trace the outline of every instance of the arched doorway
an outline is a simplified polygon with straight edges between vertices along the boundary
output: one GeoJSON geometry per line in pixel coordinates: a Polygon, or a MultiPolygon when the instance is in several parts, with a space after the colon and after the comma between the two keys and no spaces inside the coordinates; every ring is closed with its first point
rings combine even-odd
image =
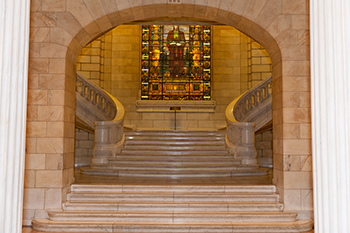
{"type": "MultiPolygon", "coordinates": [[[[37,19],[32,26],[34,27],[44,23],[50,30],[50,44],[43,40],[39,41],[40,55],[35,54],[33,46],[31,57],[31,80],[35,80],[35,76],[40,76],[39,86],[44,90],[49,90],[54,94],[60,95],[65,100],[61,103],[55,103],[51,102],[44,108],[34,101],[32,107],[40,108],[42,122],[51,122],[47,115],[55,116],[64,129],[62,133],[50,138],[40,138],[36,135],[29,136],[29,147],[28,154],[33,156],[38,153],[56,159],[60,165],[55,171],[49,166],[41,171],[37,172],[35,188],[27,188],[27,200],[29,204],[33,192],[47,192],[41,189],[52,188],[51,193],[43,194],[43,199],[50,199],[52,192],[59,191],[59,195],[55,196],[55,207],[59,207],[73,179],[74,128],[75,76],[76,72],[75,67],[77,57],[83,46],[106,31],[121,24],[151,18],[160,18],[175,17],[186,21],[192,18],[203,18],[223,24],[232,26],[247,34],[262,44],[267,50],[271,57],[273,70],[273,88],[274,100],[273,104],[274,122],[274,181],[287,210],[297,210],[304,218],[309,218],[312,211],[312,192],[310,160],[310,151],[311,139],[309,134],[310,128],[310,107],[308,82],[309,78],[309,52],[307,42],[308,29],[302,24],[307,22],[306,11],[307,7],[303,5],[285,9],[281,1],[269,1],[209,2],[191,4],[179,3],[148,3],[105,0],[97,3],[74,1],[67,3],[67,11],[63,13],[59,7],[52,9],[52,13],[41,13],[33,14],[33,18],[37,19]],[[48,176],[55,177],[54,185],[45,181],[48,176]],[[284,99],[291,97],[296,101],[289,102],[284,99]],[[55,88],[60,92],[52,92],[55,88]]],[[[33,210],[38,209],[45,210],[44,205],[32,206],[25,203],[25,208],[33,210]]],[[[33,128],[40,126],[31,124],[33,128]]],[[[34,38],[32,42],[38,39],[34,38]]]]}

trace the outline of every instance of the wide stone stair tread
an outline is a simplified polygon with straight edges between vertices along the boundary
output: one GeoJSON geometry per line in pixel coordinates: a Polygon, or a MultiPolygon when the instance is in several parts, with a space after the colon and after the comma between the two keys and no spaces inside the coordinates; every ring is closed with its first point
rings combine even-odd
{"type": "Polygon", "coordinates": [[[109,159],[109,163],[112,164],[118,163],[119,164],[124,163],[128,164],[135,163],[133,164],[142,163],[152,163],[157,162],[158,164],[163,163],[178,164],[184,162],[189,163],[187,164],[196,163],[201,163],[206,164],[204,163],[217,164],[224,164],[228,163],[235,164],[240,164],[241,160],[239,159],[235,159],[231,157],[216,158],[216,157],[209,158],[205,157],[205,158],[201,157],[197,158],[196,157],[188,158],[166,157],[156,157],[142,156],[134,157],[130,158],[125,156],[125,157],[114,159],[109,159]]]}
{"type": "Polygon", "coordinates": [[[106,165],[104,164],[100,164],[92,165],[91,168],[107,168],[121,170],[126,170],[124,169],[133,170],[137,170],[141,169],[150,170],[148,169],[157,170],[163,170],[165,169],[169,171],[187,171],[192,169],[193,171],[198,170],[214,169],[215,170],[225,170],[229,169],[236,170],[241,170],[256,169],[260,167],[257,165],[246,165],[231,163],[230,164],[228,160],[226,163],[217,163],[219,164],[211,163],[183,163],[177,162],[169,163],[171,162],[165,163],[144,163],[144,161],[140,161],[133,163],[129,164],[121,163],[116,162],[111,164],[106,165]]]}
{"type": "Polygon", "coordinates": [[[139,142],[146,141],[166,141],[183,142],[192,141],[196,142],[201,141],[223,141],[225,137],[223,136],[195,136],[189,137],[185,136],[179,137],[181,136],[154,136],[150,135],[144,136],[127,136],[126,134],[125,138],[129,141],[141,141],[139,142]]]}
{"type": "Polygon", "coordinates": [[[210,172],[215,173],[226,172],[224,173],[230,172],[243,171],[241,172],[255,171],[259,171],[256,166],[241,166],[230,164],[223,166],[199,165],[156,165],[144,164],[139,166],[129,165],[116,165],[100,166],[94,166],[90,169],[104,169],[117,170],[120,172],[131,172],[135,171],[136,172],[155,173],[159,173],[161,174],[167,172],[170,174],[175,173],[173,174],[182,173],[188,173],[194,175],[197,173],[210,172]]]}
{"type": "Polygon", "coordinates": [[[181,145],[177,145],[175,144],[171,146],[165,146],[167,145],[162,146],[158,145],[155,149],[155,146],[153,145],[135,145],[126,147],[122,149],[122,151],[133,150],[150,150],[154,151],[155,150],[174,151],[221,151],[229,151],[222,145],[217,145],[219,146],[211,145],[203,145],[199,146],[193,145],[194,146],[188,145],[185,146],[181,145]]]}
{"type": "Polygon", "coordinates": [[[226,132],[224,131],[204,131],[186,130],[180,131],[182,130],[158,130],[154,131],[150,130],[134,130],[132,131],[125,131],[125,135],[128,136],[165,136],[163,137],[170,136],[193,137],[214,137],[212,136],[222,137],[224,136],[226,132]]]}
{"type": "Polygon", "coordinates": [[[188,192],[178,193],[171,192],[167,193],[165,192],[157,193],[135,192],[76,192],[72,193],[67,193],[67,200],[70,201],[82,200],[87,201],[105,200],[120,201],[147,201],[151,201],[174,202],[172,203],[181,202],[190,202],[194,203],[203,202],[210,202],[217,201],[222,202],[226,201],[235,202],[278,202],[279,200],[279,195],[272,193],[273,194],[263,193],[205,193],[207,192],[195,193],[188,192]]]}
{"type": "Polygon", "coordinates": [[[108,169],[86,168],[81,168],[81,173],[84,174],[102,176],[120,176],[143,177],[175,177],[173,178],[180,177],[223,177],[246,176],[262,176],[268,174],[268,169],[259,169],[233,170],[232,168],[228,170],[195,170],[183,171],[161,170],[156,171],[152,170],[126,170],[108,169]]]}
{"type": "Polygon", "coordinates": [[[121,160],[117,161],[111,162],[107,165],[103,164],[95,164],[90,167],[95,168],[103,167],[108,168],[116,168],[119,166],[136,167],[160,167],[158,168],[169,167],[175,168],[184,167],[225,167],[236,166],[237,168],[242,167],[257,168],[260,166],[254,165],[247,166],[237,163],[239,162],[229,160],[219,161],[207,161],[195,160],[191,161],[185,160],[181,161],[167,160],[162,161],[156,160],[158,161],[152,160],[140,160],[136,161],[128,160],[121,160]]]}
{"type": "Polygon", "coordinates": [[[189,146],[193,147],[210,146],[221,146],[225,147],[225,142],[221,140],[219,141],[208,140],[206,141],[203,140],[199,141],[164,141],[162,138],[161,141],[152,141],[150,140],[146,141],[126,140],[125,145],[125,147],[134,146],[146,146],[150,145],[155,146],[175,146],[173,145],[180,146],[189,146]]]}
{"type": "Polygon", "coordinates": [[[225,222],[229,222],[236,221],[234,222],[255,221],[255,222],[262,221],[267,222],[276,221],[278,222],[295,221],[297,215],[296,213],[280,212],[231,212],[233,211],[225,212],[213,212],[209,211],[201,212],[180,212],[166,211],[162,212],[144,211],[79,211],[67,210],[65,211],[49,211],[48,214],[50,220],[63,221],[131,221],[135,222],[142,221],[142,222],[149,221],[155,222],[154,221],[171,223],[178,222],[218,222],[216,221],[225,222]]]}
{"type": "Polygon", "coordinates": [[[184,193],[188,192],[195,193],[236,193],[240,194],[244,193],[248,193],[252,194],[256,193],[261,194],[266,193],[271,194],[275,194],[276,190],[276,186],[272,185],[228,185],[230,184],[222,185],[188,185],[184,184],[180,185],[175,185],[171,184],[167,185],[139,185],[122,184],[118,185],[112,184],[71,184],[71,192],[122,192],[144,192],[148,193],[157,192],[155,193],[163,192],[184,193]]]}
{"type": "Polygon", "coordinates": [[[228,150],[215,151],[207,151],[209,150],[203,151],[188,151],[168,150],[160,150],[154,151],[150,150],[146,151],[141,149],[137,150],[129,150],[124,148],[121,154],[117,154],[117,159],[121,157],[122,156],[171,156],[180,158],[180,156],[187,157],[208,156],[219,156],[230,157],[234,157],[228,153],[228,150]]]}
{"type": "Polygon", "coordinates": [[[34,219],[33,224],[34,230],[56,232],[78,232],[76,231],[85,232],[117,232],[140,233],[154,232],[163,233],[168,232],[172,233],[193,232],[213,232],[217,233],[226,232],[235,232],[239,233],[246,232],[255,233],[262,232],[266,233],[281,232],[285,233],[308,232],[313,229],[313,220],[299,220],[291,222],[219,222],[211,223],[205,222],[199,223],[195,222],[166,224],[158,222],[110,222],[103,221],[95,222],[73,221],[53,221],[46,219],[34,219]]]}
{"type": "Polygon", "coordinates": [[[111,162],[127,160],[158,160],[162,161],[163,160],[171,160],[169,161],[177,160],[182,161],[205,160],[209,161],[211,160],[215,161],[216,160],[220,161],[223,160],[230,160],[235,161],[239,163],[241,163],[241,159],[237,159],[233,158],[233,156],[228,154],[220,155],[212,155],[208,154],[204,155],[175,155],[163,154],[165,155],[157,154],[146,154],[148,155],[142,154],[138,154],[134,153],[136,154],[118,154],[117,153],[116,158],[110,158],[109,161],[111,162]]]}
{"type": "Polygon", "coordinates": [[[253,202],[255,203],[247,202],[217,202],[213,201],[205,202],[188,202],[176,203],[172,202],[148,201],[144,202],[124,201],[68,201],[63,203],[63,210],[87,210],[91,211],[114,210],[114,211],[119,210],[119,211],[126,210],[143,210],[147,209],[148,211],[169,210],[169,209],[174,212],[184,212],[197,211],[201,210],[202,211],[207,210],[219,212],[238,211],[262,212],[265,211],[272,212],[281,211],[283,208],[283,204],[278,202],[253,202]]]}

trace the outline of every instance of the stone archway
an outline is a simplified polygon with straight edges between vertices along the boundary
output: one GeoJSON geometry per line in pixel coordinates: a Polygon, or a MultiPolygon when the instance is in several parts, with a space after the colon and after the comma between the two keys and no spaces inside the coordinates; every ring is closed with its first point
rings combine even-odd
{"type": "Polygon", "coordinates": [[[175,17],[184,19],[193,18],[202,18],[235,27],[261,43],[267,49],[272,61],[273,75],[274,161],[274,180],[286,209],[298,211],[301,218],[311,218],[312,212],[311,144],[309,76],[308,1],[289,2],[280,0],[251,1],[247,0],[219,1],[183,1],[183,3],[163,3],[166,1],[145,1],[103,0],[99,1],[83,0],[67,0],[68,2],[51,4],[47,2],[33,1],[32,8],[32,35],[31,40],[28,115],[27,158],[24,209],[25,209],[24,224],[30,224],[30,219],[34,217],[39,218],[45,215],[48,209],[61,208],[61,204],[73,180],[75,93],[75,65],[79,53],[86,44],[108,30],[124,23],[151,18],[175,17]]]}

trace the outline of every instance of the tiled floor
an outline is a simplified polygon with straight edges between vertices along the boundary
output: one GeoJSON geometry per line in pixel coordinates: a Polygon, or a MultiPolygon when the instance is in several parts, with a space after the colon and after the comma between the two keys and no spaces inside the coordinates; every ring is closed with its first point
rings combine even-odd
{"type": "MultiPolygon", "coordinates": [[[[80,175],[77,168],[75,180],[75,183],[80,184],[119,184],[150,185],[214,185],[245,185],[243,184],[252,185],[261,185],[272,184],[272,175],[258,177],[211,177],[189,178],[162,178],[140,177],[114,177],[92,176],[80,175]]],[[[23,227],[22,233],[39,233],[39,232],[34,230],[30,227],[23,227]]],[[[41,233],[45,232],[40,232],[41,233]]]]}

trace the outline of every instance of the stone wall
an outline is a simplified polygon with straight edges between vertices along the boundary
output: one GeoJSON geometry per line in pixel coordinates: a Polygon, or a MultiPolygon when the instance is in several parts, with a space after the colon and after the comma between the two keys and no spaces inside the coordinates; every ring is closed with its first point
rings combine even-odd
{"type": "Polygon", "coordinates": [[[211,116],[210,120],[214,121],[218,125],[224,126],[226,125],[224,112],[229,103],[241,94],[240,86],[241,76],[240,46],[242,33],[230,26],[213,26],[212,41],[212,99],[215,100],[217,105],[215,113],[211,116]]]}
{"type": "MultiPolygon", "coordinates": [[[[215,110],[210,112],[202,111],[195,109],[189,112],[178,111],[177,116],[177,128],[182,129],[196,129],[200,128],[211,129],[219,129],[226,126],[224,112],[229,103],[241,94],[271,74],[271,61],[264,47],[243,33],[232,27],[228,26],[213,26],[212,31],[212,98],[216,103],[215,110]]],[[[96,40],[83,49],[78,59],[77,68],[87,78],[94,80],[97,75],[94,70],[89,71],[88,66],[95,67],[92,61],[96,59],[91,54],[99,53],[96,47],[101,48],[100,54],[104,54],[100,60],[105,63],[101,65],[101,69],[100,78],[106,71],[106,59],[112,59],[110,84],[101,78],[98,82],[102,88],[106,89],[124,105],[126,112],[125,121],[125,125],[134,128],[149,128],[170,129],[174,128],[174,122],[175,118],[173,112],[169,111],[157,112],[150,108],[146,111],[137,111],[136,105],[136,101],[140,99],[140,58],[141,26],[137,25],[121,25],[96,40]],[[110,39],[112,42],[112,53],[105,51],[110,39]],[[106,44],[103,48],[102,44],[106,44]]]]}
{"type": "Polygon", "coordinates": [[[261,167],[272,168],[273,150],[272,145],[273,147],[273,134],[272,130],[273,129],[258,133],[255,134],[255,143],[257,151],[257,155],[258,163],[259,163],[261,167]]]}
{"type": "Polygon", "coordinates": [[[79,129],[76,128],[75,133],[75,167],[87,166],[91,163],[92,157],[92,150],[94,146],[94,134],[90,132],[89,132],[79,129]]]}
{"type": "Polygon", "coordinates": [[[276,186],[286,210],[299,212],[299,218],[312,218],[313,205],[312,176],[310,79],[309,0],[290,1],[286,0],[262,1],[239,0],[197,1],[184,1],[176,5],[161,1],[102,0],[98,1],[76,0],[31,0],[31,9],[28,93],[28,101],[25,180],[23,224],[29,224],[33,217],[45,217],[48,210],[62,207],[62,203],[74,179],[74,134],[76,62],[80,52],[89,42],[115,27],[137,20],[145,20],[149,18],[176,17],[184,19],[195,18],[209,20],[234,27],[250,36],[264,46],[271,58],[273,74],[273,119],[274,163],[273,182],[276,186]]]}
{"type": "MultiPolygon", "coordinates": [[[[141,26],[137,25],[122,25],[112,30],[112,67],[111,94],[117,98],[123,105],[125,109],[125,125],[134,125],[141,126],[137,124],[138,120],[141,120],[141,116],[136,113],[136,108],[135,104],[136,100],[140,99],[140,73],[141,67],[140,63],[141,59],[141,26]]],[[[147,125],[147,122],[143,123],[147,125]]]]}
{"type": "Polygon", "coordinates": [[[96,85],[104,89],[109,92],[111,92],[111,82],[112,60],[112,34],[110,31],[105,34],[90,43],[83,48],[79,56],[77,61],[76,70],[83,75],[83,76],[91,81],[96,85]]]}
{"type": "Polygon", "coordinates": [[[265,48],[257,42],[248,37],[248,88],[250,88],[254,87],[269,76],[272,74],[271,60],[265,48]]]}

